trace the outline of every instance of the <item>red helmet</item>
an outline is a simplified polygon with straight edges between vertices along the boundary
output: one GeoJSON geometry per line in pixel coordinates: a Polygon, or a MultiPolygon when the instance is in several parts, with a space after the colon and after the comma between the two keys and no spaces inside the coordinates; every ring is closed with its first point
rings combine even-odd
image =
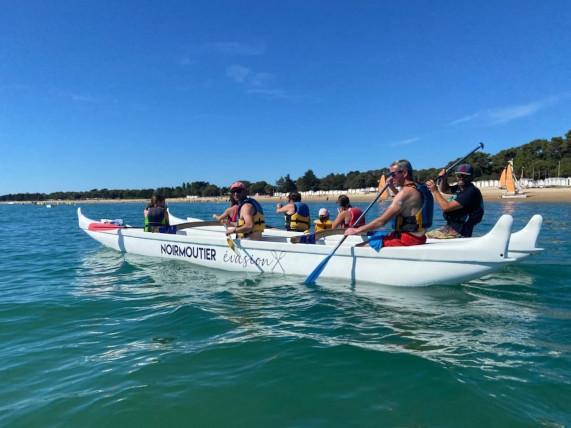
{"type": "Polygon", "coordinates": [[[230,190],[236,190],[240,189],[241,190],[245,190],[246,188],[246,187],[242,182],[238,181],[235,182],[230,185],[230,190]]]}

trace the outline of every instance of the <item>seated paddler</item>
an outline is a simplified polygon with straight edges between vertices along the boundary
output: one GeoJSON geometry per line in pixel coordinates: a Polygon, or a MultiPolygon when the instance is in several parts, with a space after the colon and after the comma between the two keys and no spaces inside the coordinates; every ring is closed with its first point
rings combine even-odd
{"type": "Polygon", "coordinates": [[[340,195],[337,200],[338,210],[338,214],[332,224],[332,228],[336,228],[345,229],[364,225],[366,221],[364,216],[360,216],[363,213],[361,209],[357,207],[353,207],[350,203],[349,197],[345,195],[340,195]]]}
{"type": "Polygon", "coordinates": [[[326,230],[331,229],[333,224],[331,220],[330,219],[330,214],[327,208],[321,208],[318,213],[318,219],[314,221],[314,228],[316,233],[326,230]]]}
{"type": "Polygon", "coordinates": [[[285,206],[280,203],[276,204],[276,213],[283,213],[284,217],[286,230],[291,231],[306,232],[310,227],[310,215],[309,208],[305,203],[301,202],[301,194],[297,192],[291,192],[288,196],[288,202],[285,206]]]}
{"type": "Polygon", "coordinates": [[[155,193],[151,198],[150,202],[144,211],[144,231],[149,232],[157,232],[161,231],[161,228],[167,228],[169,225],[169,217],[164,196],[155,193]]]}
{"type": "Polygon", "coordinates": [[[446,174],[446,170],[442,170],[439,175],[438,186],[431,179],[426,183],[434,198],[442,210],[446,224],[440,228],[432,230],[426,234],[428,238],[443,239],[471,237],[475,225],[481,222],[484,214],[483,199],[480,190],[472,183],[474,172],[472,166],[468,164],[462,164],[457,167],[455,172],[456,184],[449,186],[446,174]]]}
{"type": "Polygon", "coordinates": [[[261,239],[263,231],[265,230],[265,223],[263,210],[261,206],[255,199],[248,196],[248,192],[246,187],[242,182],[236,181],[230,187],[231,196],[238,202],[237,215],[236,213],[237,222],[229,225],[226,230],[227,235],[236,234],[239,239],[248,239],[257,240],[261,239]]]}
{"type": "Polygon", "coordinates": [[[230,206],[221,214],[213,214],[212,217],[217,221],[224,224],[231,222],[236,223],[237,221],[237,216],[238,202],[232,194],[230,196],[230,206]]]}
{"type": "Polygon", "coordinates": [[[390,188],[397,192],[390,206],[377,218],[363,226],[350,228],[345,231],[345,236],[368,233],[369,237],[366,242],[377,251],[384,247],[410,246],[424,244],[426,240],[425,232],[432,222],[433,200],[429,190],[422,184],[416,183],[413,179],[413,168],[408,160],[399,160],[392,163],[389,168],[390,173],[387,182],[390,188]],[[386,225],[392,220],[392,230],[387,233],[374,231],[386,225]]]}

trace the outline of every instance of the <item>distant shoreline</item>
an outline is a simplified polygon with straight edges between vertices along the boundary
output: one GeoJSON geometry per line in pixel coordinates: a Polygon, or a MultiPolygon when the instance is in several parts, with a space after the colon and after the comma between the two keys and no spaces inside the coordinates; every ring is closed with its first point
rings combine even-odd
{"type": "MultiPolygon", "coordinates": [[[[518,203],[525,202],[550,202],[571,203],[571,187],[559,187],[557,188],[536,188],[526,189],[527,198],[517,199],[511,199],[518,203]]],[[[139,203],[144,204],[149,201],[146,199],[91,199],[89,200],[48,200],[39,202],[40,205],[69,205],[92,204],[117,203],[139,203]]],[[[204,197],[191,199],[183,198],[169,198],[167,202],[176,203],[189,203],[228,202],[228,196],[221,196],[219,197],[204,197]]],[[[509,201],[510,199],[501,199],[502,190],[493,188],[480,189],[485,201],[509,201]]],[[[318,196],[307,196],[303,198],[304,201],[313,202],[319,202],[323,201],[336,202],[337,195],[320,195],[318,196]]],[[[352,201],[364,202],[371,201],[376,197],[376,193],[368,194],[347,194],[352,201]]],[[[283,202],[284,198],[265,196],[260,196],[256,198],[261,202],[283,202]]],[[[20,204],[32,205],[32,201],[11,201],[9,202],[0,202],[1,205],[22,205],[20,204]]]]}

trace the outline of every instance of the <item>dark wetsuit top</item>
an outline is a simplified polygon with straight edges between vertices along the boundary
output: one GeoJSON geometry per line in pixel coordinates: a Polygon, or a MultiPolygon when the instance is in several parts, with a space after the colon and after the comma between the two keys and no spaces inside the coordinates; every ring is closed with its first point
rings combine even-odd
{"type": "Polygon", "coordinates": [[[448,225],[464,237],[472,237],[473,227],[481,221],[484,213],[483,204],[483,199],[479,189],[471,183],[467,183],[461,191],[458,185],[451,186],[450,190],[454,195],[453,200],[457,201],[463,208],[448,213],[444,213],[444,217],[448,225]]]}

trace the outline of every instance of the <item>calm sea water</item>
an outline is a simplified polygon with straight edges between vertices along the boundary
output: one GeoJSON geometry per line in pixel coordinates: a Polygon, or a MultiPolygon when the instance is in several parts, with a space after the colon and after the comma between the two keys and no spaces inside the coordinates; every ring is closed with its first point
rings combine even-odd
{"type": "MultiPolygon", "coordinates": [[[[77,228],[76,207],[0,206],[3,225],[0,234],[0,426],[93,426],[380,427],[390,426],[455,427],[558,427],[571,425],[571,204],[487,203],[487,216],[477,232],[485,233],[502,213],[513,213],[518,229],[536,212],[546,219],[539,243],[546,251],[493,275],[464,284],[411,289],[330,282],[310,288],[302,284],[303,278],[224,273],[183,263],[131,256],[103,248],[77,228]]],[[[84,205],[84,211],[90,218],[122,218],[134,225],[141,224],[143,204],[84,205]]],[[[221,204],[170,204],[174,215],[206,218],[225,207],[221,204]]],[[[268,223],[279,225],[283,220],[270,213],[268,223]]],[[[334,210],[333,204],[311,205],[313,213],[322,205],[334,210]]]]}

